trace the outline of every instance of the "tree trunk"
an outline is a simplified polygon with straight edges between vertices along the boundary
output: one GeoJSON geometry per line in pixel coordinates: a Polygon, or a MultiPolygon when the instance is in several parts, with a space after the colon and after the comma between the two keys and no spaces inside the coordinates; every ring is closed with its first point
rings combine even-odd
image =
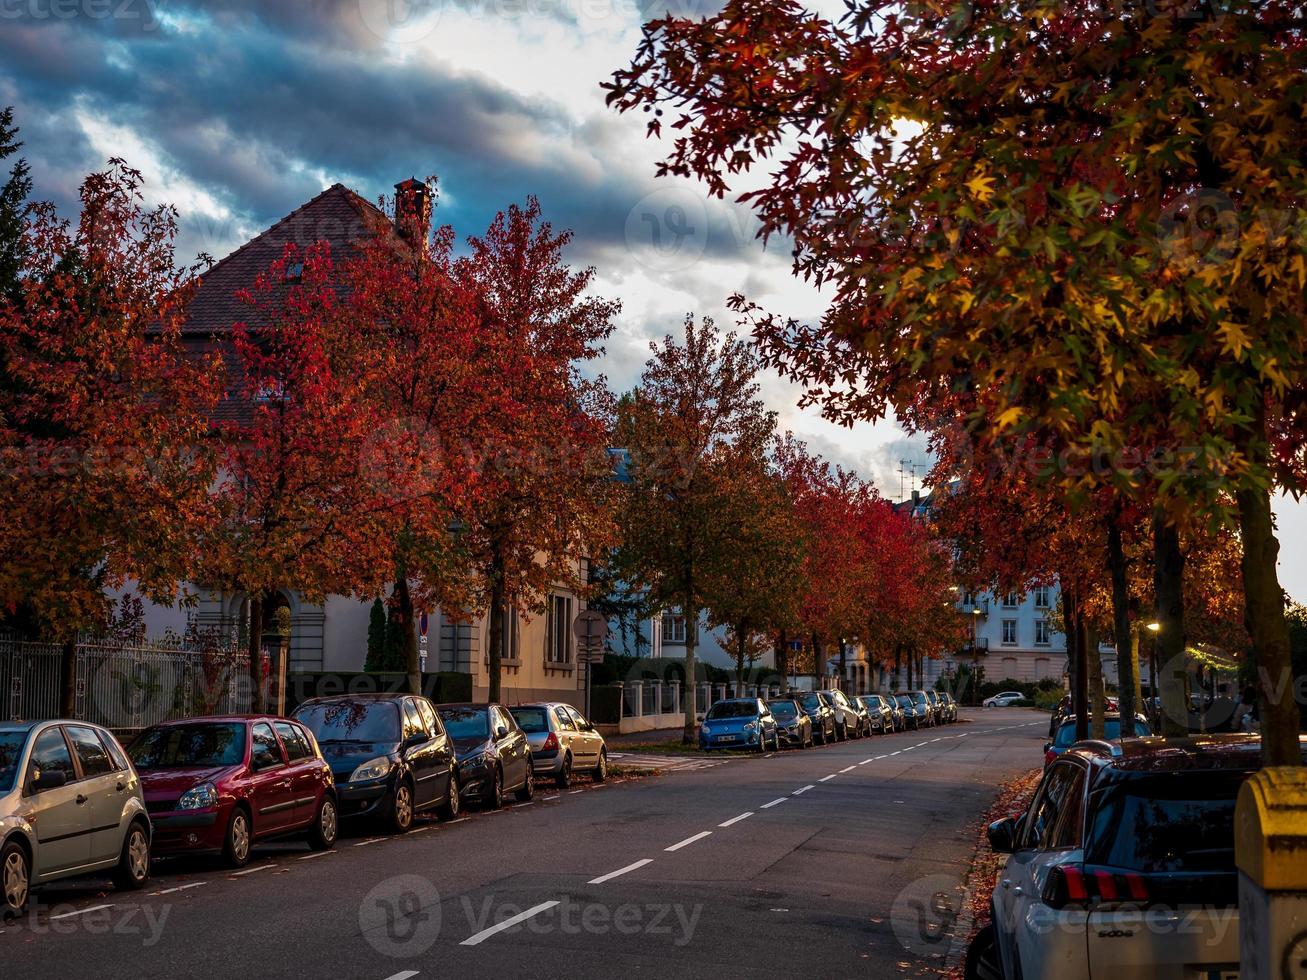
{"type": "Polygon", "coordinates": [[[60,667],[60,717],[67,719],[72,719],[76,717],[76,672],[77,640],[76,635],[62,643],[60,667]]]}
{"type": "Polygon", "coordinates": [[[697,745],[697,690],[696,659],[698,610],[693,608],[693,596],[688,593],[682,603],[682,612],[685,618],[686,640],[685,674],[686,696],[682,744],[689,746],[697,745]]]}
{"type": "MultiPolygon", "coordinates": [[[[737,692],[743,692],[746,652],[745,623],[738,623],[736,627],[737,650],[736,654],[737,676],[737,692]]],[[[737,693],[737,696],[743,696],[742,693],[737,693]]]]}
{"type": "MultiPolygon", "coordinates": [[[[1112,593],[1117,656],[1120,718],[1133,719],[1138,709],[1138,657],[1137,640],[1131,628],[1129,605],[1128,569],[1117,513],[1108,521],[1108,561],[1112,584],[1112,593]]],[[[1124,723],[1121,737],[1127,737],[1132,730],[1124,723]]]]}
{"type": "Polygon", "coordinates": [[[406,576],[401,568],[396,579],[394,591],[397,620],[402,631],[401,638],[401,648],[404,654],[409,693],[418,695],[422,694],[422,676],[416,632],[416,615],[406,576]]]}
{"type": "Polygon", "coordinates": [[[502,556],[497,548],[492,551],[491,562],[491,590],[490,595],[488,659],[488,702],[497,703],[501,700],[501,677],[502,669],[505,611],[505,593],[502,556]]]}
{"type": "Polygon", "coordinates": [[[825,675],[825,663],[821,640],[815,630],[812,634],[812,640],[814,656],[814,671],[816,675],[817,688],[821,688],[823,679],[825,675]]]}
{"type": "Polygon", "coordinates": [[[1297,766],[1303,763],[1299,740],[1300,714],[1295,698],[1288,628],[1285,616],[1283,594],[1277,575],[1278,542],[1275,536],[1269,493],[1248,487],[1237,494],[1243,550],[1242,568],[1245,602],[1245,622],[1252,641],[1261,690],[1262,761],[1264,766],[1297,766]]]}
{"type": "Polygon", "coordinates": [[[1099,635],[1097,629],[1085,623],[1083,627],[1084,644],[1086,653],[1086,662],[1091,708],[1091,738],[1102,739],[1106,738],[1105,716],[1105,695],[1102,670],[1102,661],[1099,646],[1099,635]]]}
{"type": "Polygon", "coordinates": [[[789,673],[787,631],[782,628],[778,634],[775,650],[775,672],[780,675],[787,688],[789,673]]]}
{"type": "Polygon", "coordinates": [[[839,644],[839,657],[838,657],[840,676],[840,690],[847,684],[847,643],[845,639],[841,638],[839,644]]]}
{"type": "MultiPolygon", "coordinates": [[[[1129,660],[1134,680],[1133,688],[1134,700],[1134,711],[1137,713],[1143,710],[1143,695],[1142,691],[1140,649],[1141,642],[1138,630],[1134,630],[1130,636],[1129,660]]],[[[1124,701],[1121,705],[1124,711],[1124,701]]]]}
{"type": "Polygon", "coordinates": [[[1154,573],[1158,629],[1156,637],[1160,677],[1156,678],[1160,687],[1162,734],[1171,737],[1188,736],[1188,705],[1185,695],[1185,645],[1183,589],[1184,556],[1180,546],[1178,531],[1159,506],[1154,512],[1153,521],[1155,566],[1154,573]]]}
{"type": "Polygon", "coordinates": [[[249,598],[249,631],[248,642],[249,664],[248,670],[251,683],[251,713],[259,714],[265,712],[263,667],[262,658],[262,637],[264,626],[264,593],[250,593],[249,598]]]}
{"type": "Polygon", "coordinates": [[[1085,645],[1083,641],[1082,618],[1077,595],[1073,586],[1064,592],[1064,609],[1067,631],[1068,662],[1071,673],[1073,710],[1076,718],[1076,739],[1081,740],[1089,737],[1089,721],[1088,674],[1085,645]]]}

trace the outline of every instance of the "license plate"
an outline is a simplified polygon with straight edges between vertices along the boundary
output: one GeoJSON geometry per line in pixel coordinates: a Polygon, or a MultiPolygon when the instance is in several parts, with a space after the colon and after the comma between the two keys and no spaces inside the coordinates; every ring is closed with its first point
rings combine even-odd
{"type": "Polygon", "coordinates": [[[736,741],[736,735],[722,735],[718,736],[718,740],[724,742],[732,742],[736,741]]]}

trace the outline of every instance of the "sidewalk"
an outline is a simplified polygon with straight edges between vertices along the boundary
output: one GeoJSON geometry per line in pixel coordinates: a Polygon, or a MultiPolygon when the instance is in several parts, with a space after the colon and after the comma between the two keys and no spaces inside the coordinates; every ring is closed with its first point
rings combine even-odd
{"type": "Polygon", "coordinates": [[[673,728],[657,729],[621,735],[606,736],[605,740],[607,744],[616,748],[633,745],[666,744],[680,744],[683,732],[683,726],[673,728]]]}

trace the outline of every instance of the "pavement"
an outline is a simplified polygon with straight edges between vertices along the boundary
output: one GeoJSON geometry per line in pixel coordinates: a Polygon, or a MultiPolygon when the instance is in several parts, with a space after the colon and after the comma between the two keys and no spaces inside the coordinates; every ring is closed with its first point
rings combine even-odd
{"type": "Polygon", "coordinates": [[[759,756],[627,782],[537,790],[536,801],[443,824],[427,820],[402,837],[345,836],[333,851],[318,856],[298,842],[260,846],[250,867],[235,875],[203,860],[156,862],[155,878],[143,893],[117,893],[104,882],[71,881],[47,887],[35,912],[0,931],[0,959],[6,976],[116,978],[195,976],[296,977],[308,975],[387,980],[457,976],[610,977],[625,975],[729,978],[798,973],[810,977],[932,975],[959,949],[953,930],[966,899],[959,892],[974,852],[975,824],[1005,780],[1040,766],[1046,717],[1021,709],[976,710],[957,725],[759,756]]]}

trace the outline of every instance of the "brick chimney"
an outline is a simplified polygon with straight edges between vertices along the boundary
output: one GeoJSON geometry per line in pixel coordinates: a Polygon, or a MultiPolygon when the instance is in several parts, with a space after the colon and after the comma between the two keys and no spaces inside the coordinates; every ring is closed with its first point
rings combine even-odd
{"type": "Polygon", "coordinates": [[[395,224],[399,235],[424,257],[427,253],[432,211],[432,195],[427,185],[414,177],[395,185],[395,224]]]}

